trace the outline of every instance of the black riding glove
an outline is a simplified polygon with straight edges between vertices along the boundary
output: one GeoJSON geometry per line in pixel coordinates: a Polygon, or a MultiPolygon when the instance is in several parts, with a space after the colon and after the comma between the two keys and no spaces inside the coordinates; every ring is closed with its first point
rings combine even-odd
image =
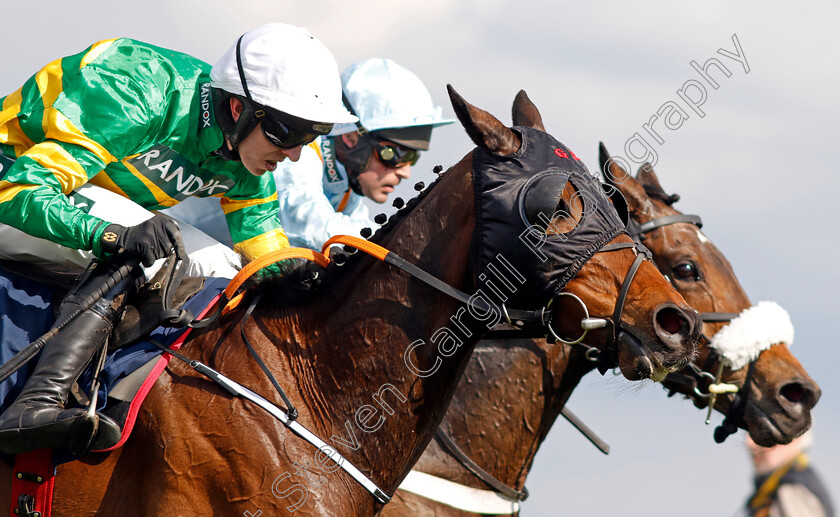
{"type": "Polygon", "coordinates": [[[187,255],[179,230],[175,222],[156,213],[154,217],[135,226],[126,227],[116,224],[111,224],[105,228],[100,240],[102,251],[109,255],[122,255],[139,258],[144,266],[149,267],[158,259],[167,257],[174,247],[177,258],[185,259],[187,255]]]}

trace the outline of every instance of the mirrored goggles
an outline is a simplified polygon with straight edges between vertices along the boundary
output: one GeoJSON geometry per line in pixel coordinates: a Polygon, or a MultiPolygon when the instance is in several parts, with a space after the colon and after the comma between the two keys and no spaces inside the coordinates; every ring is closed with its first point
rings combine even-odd
{"type": "Polygon", "coordinates": [[[272,145],[285,149],[289,149],[308,144],[320,136],[328,134],[332,130],[333,125],[308,121],[280,113],[275,110],[258,109],[255,114],[265,136],[272,145]]]}
{"type": "Polygon", "coordinates": [[[409,149],[390,142],[376,139],[374,147],[380,160],[388,167],[395,168],[406,164],[415,165],[419,159],[420,155],[420,151],[413,149],[409,149]]]}

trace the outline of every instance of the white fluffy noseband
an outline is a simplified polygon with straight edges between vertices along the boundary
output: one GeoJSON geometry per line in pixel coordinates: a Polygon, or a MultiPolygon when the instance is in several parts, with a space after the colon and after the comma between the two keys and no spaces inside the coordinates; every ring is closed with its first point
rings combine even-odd
{"type": "Polygon", "coordinates": [[[785,343],[789,346],[793,344],[794,330],[787,312],[775,302],[763,301],[745,310],[713,336],[710,346],[722,355],[725,365],[734,371],[742,368],[758,357],[761,352],[778,343],[785,343]]]}

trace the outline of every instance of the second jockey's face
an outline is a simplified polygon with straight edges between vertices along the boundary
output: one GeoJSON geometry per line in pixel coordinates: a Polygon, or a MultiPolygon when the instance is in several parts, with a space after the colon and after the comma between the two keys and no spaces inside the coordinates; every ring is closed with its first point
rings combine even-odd
{"type": "MultiPolygon", "coordinates": [[[[274,171],[279,163],[287,158],[296,163],[301,156],[302,145],[289,149],[284,149],[277,147],[270,143],[259,125],[258,125],[239,143],[238,150],[242,164],[252,174],[259,176],[268,171],[274,171]]],[[[242,103],[238,99],[232,98],[231,105],[234,120],[238,120],[242,110],[242,103]]]]}
{"type": "MultiPolygon", "coordinates": [[[[383,203],[387,201],[390,194],[394,192],[395,187],[403,180],[409,179],[411,175],[411,166],[409,163],[401,164],[395,167],[386,166],[379,158],[375,151],[371,157],[370,163],[367,169],[358,175],[358,182],[363,194],[368,198],[378,203],[383,203]]],[[[355,133],[351,133],[347,135],[343,135],[345,143],[349,146],[355,145],[357,138],[355,133]]]]}
{"type": "Polygon", "coordinates": [[[398,165],[397,167],[389,167],[382,163],[374,152],[368,169],[358,176],[359,185],[364,195],[377,203],[383,203],[387,201],[389,195],[394,192],[395,187],[403,180],[409,179],[411,174],[411,165],[407,163],[398,165]]]}

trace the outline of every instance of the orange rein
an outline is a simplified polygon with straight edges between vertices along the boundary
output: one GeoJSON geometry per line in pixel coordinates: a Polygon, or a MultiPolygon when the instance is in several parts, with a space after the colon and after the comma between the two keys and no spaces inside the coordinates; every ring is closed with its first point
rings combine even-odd
{"type": "Polygon", "coordinates": [[[382,247],[361,238],[347,235],[337,235],[328,240],[324,245],[320,253],[311,249],[292,247],[272,252],[257,258],[246,265],[230,282],[224,291],[225,297],[229,300],[224,309],[225,314],[239,305],[244,293],[235,294],[248,278],[261,269],[282,260],[301,258],[315,262],[322,267],[327,267],[330,261],[327,252],[332,244],[344,244],[360,250],[382,261],[391,252],[382,247]]]}
{"type": "Polygon", "coordinates": [[[326,251],[332,244],[344,244],[350,246],[366,253],[384,262],[386,256],[392,252],[380,246],[361,238],[347,235],[336,235],[327,241],[322,248],[322,253],[326,251]]]}

